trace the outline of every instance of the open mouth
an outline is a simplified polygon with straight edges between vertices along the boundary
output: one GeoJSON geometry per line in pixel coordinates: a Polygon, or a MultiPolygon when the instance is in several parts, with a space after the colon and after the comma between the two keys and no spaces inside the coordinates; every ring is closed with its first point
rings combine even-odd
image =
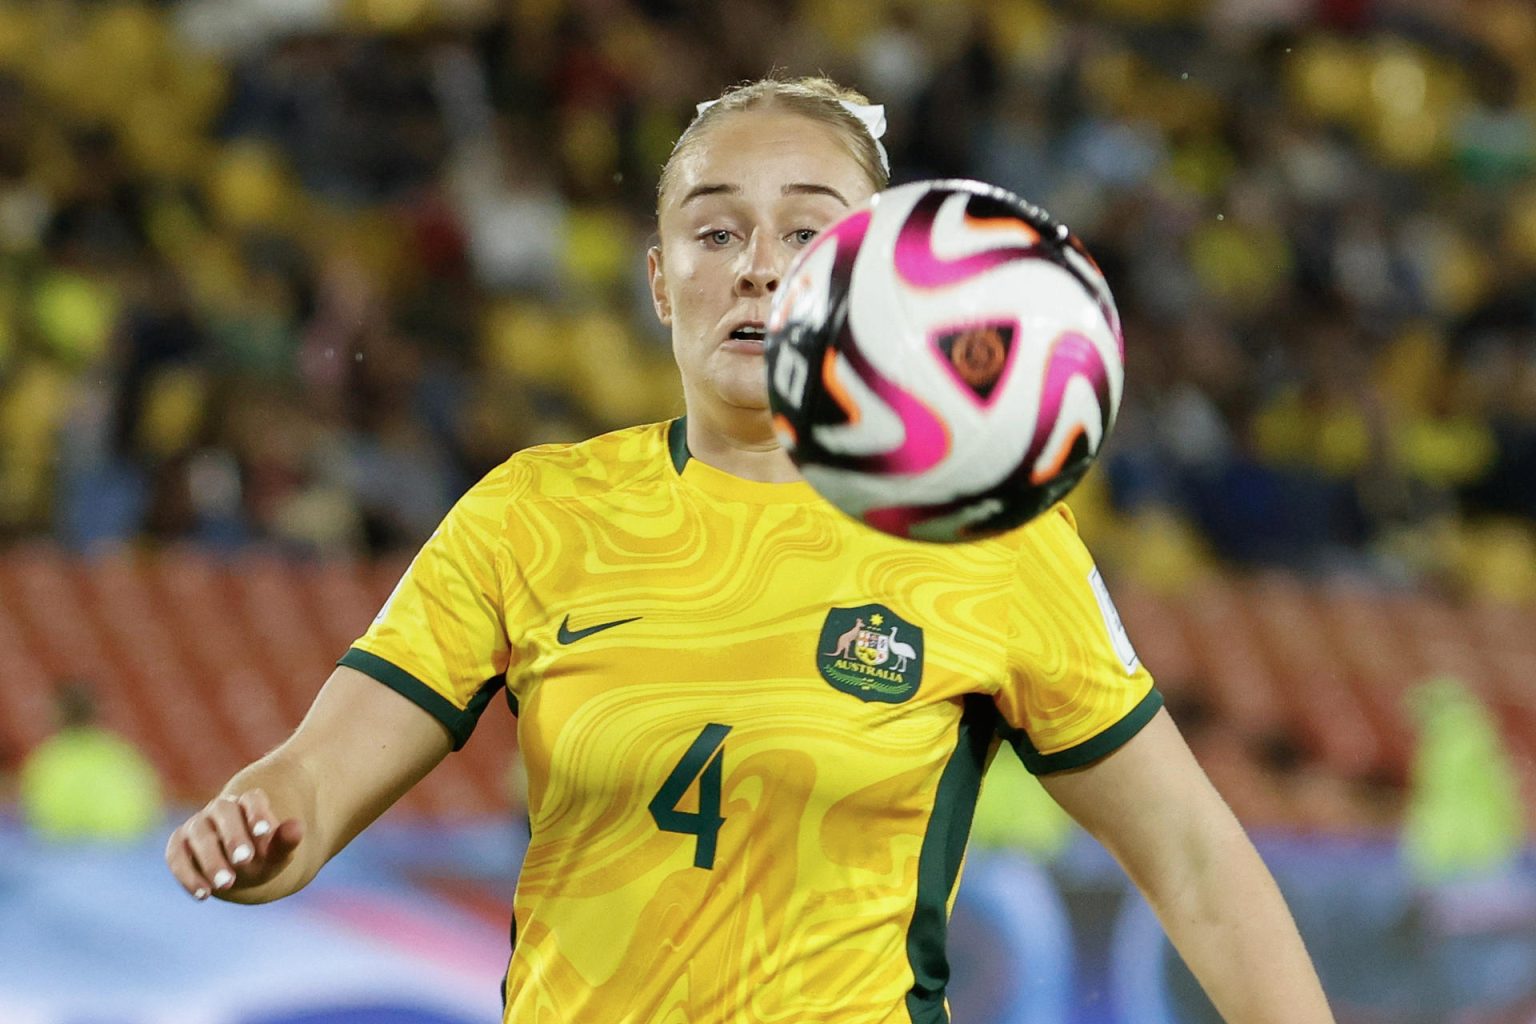
{"type": "Polygon", "coordinates": [[[729,337],[733,340],[762,344],[765,339],[766,333],[762,324],[748,324],[740,326],[730,332],[729,337]]]}

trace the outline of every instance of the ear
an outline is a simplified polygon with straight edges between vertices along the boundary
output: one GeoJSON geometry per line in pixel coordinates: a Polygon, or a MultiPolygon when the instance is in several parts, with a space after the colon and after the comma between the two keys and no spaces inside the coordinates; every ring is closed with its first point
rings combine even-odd
{"type": "Polygon", "coordinates": [[[650,247],[647,252],[647,274],[650,285],[654,311],[660,323],[670,327],[672,322],[671,304],[667,294],[665,274],[663,267],[661,249],[659,245],[650,247]]]}

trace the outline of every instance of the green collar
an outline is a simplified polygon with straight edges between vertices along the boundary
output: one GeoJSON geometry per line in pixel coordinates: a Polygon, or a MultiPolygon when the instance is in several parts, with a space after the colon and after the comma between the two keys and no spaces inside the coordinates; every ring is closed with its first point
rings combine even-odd
{"type": "Polygon", "coordinates": [[[667,439],[673,464],[677,472],[681,474],[691,457],[687,442],[686,421],[686,416],[681,416],[671,422],[668,428],[667,439]]]}

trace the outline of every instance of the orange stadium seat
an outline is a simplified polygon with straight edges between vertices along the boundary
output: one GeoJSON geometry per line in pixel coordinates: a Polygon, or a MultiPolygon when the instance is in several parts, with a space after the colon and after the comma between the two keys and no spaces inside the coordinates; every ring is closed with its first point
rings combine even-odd
{"type": "MultiPolygon", "coordinates": [[[[54,728],[51,689],[64,679],[87,679],[97,690],[104,722],[152,754],[174,798],[199,801],[217,789],[232,772],[278,743],[296,724],[341,653],[362,630],[403,569],[405,563],[309,565],[270,554],[250,553],[227,561],[182,548],[144,556],[125,551],[94,558],[70,558],[47,546],[13,549],[0,557],[0,642],[6,651],[5,685],[0,687],[0,742],[20,753],[34,746],[54,728]]],[[[506,772],[515,737],[505,708],[492,708],[473,743],[449,760],[401,805],[405,813],[460,816],[507,809],[506,772]]]]}
{"type": "Polygon", "coordinates": [[[53,708],[49,698],[50,676],[29,646],[18,621],[9,612],[3,586],[0,586],[0,650],[4,651],[4,679],[0,686],[0,764],[16,758],[43,740],[54,728],[53,708]]]}
{"type": "Polygon", "coordinates": [[[1229,581],[1213,579],[1200,583],[1180,604],[1189,624],[1191,638],[1197,654],[1200,682],[1219,716],[1252,740],[1289,732],[1289,726],[1268,661],[1229,581]]]}
{"type": "Polygon", "coordinates": [[[1417,669],[1408,654],[1399,628],[1389,609],[1390,599],[1345,587],[1331,588],[1322,595],[1323,609],[1319,622],[1327,634],[1347,680],[1352,687],[1380,747],[1382,769],[1387,777],[1401,781],[1405,776],[1413,744],[1412,725],[1407,713],[1406,696],[1416,677],[1417,669]]]}
{"type": "Polygon", "coordinates": [[[1349,777],[1362,776],[1381,766],[1383,754],[1376,730],[1367,721],[1345,662],[1333,645],[1312,589],[1294,577],[1268,573],[1243,585],[1238,592],[1278,688],[1277,700],[1285,709],[1293,730],[1330,768],[1349,777]]]}
{"type": "MultiPolygon", "coordinates": [[[[1440,673],[1453,673],[1489,701],[1499,715],[1526,776],[1528,802],[1536,809],[1536,636],[1531,609],[1510,607],[1462,608],[1430,596],[1387,593],[1351,584],[1312,585],[1279,574],[1249,579],[1213,578],[1181,596],[1165,596],[1128,587],[1116,596],[1137,648],[1168,694],[1203,698],[1231,736],[1220,742],[1256,745],[1277,738],[1294,743],[1343,778],[1406,783],[1416,735],[1407,702],[1413,688],[1440,673]]],[[[1222,778],[1242,781],[1241,772],[1221,768],[1222,778]]],[[[1251,794],[1254,807],[1266,806],[1261,794],[1251,794]]]]}
{"type": "MultiPolygon", "coordinates": [[[[293,728],[341,653],[363,631],[406,567],[408,560],[307,562],[260,550],[222,558],[185,548],[78,558],[38,544],[0,553],[0,648],[7,651],[0,697],[0,745],[27,750],[53,728],[51,687],[66,678],[85,678],[98,688],[104,721],[150,752],[178,800],[203,800],[237,768],[269,749],[293,728]]],[[[1176,597],[1126,585],[1116,596],[1139,651],[1169,697],[1199,698],[1210,706],[1220,732],[1206,747],[1227,759],[1213,773],[1241,790],[1232,797],[1267,821],[1280,815],[1274,795],[1230,754],[1277,740],[1289,741],[1342,778],[1406,779],[1415,739],[1406,701],[1413,686],[1437,674],[1452,672],[1483,695],[1498,712],[1536,798],[1536,634],[1528,608],[1461,608],[1423,595],[1391,594],[1346,585],[1317,586],[1276,574],[1247,579],[1215,577],[1176,597]]],[[[402,801],[398,813],[445,817],[507,812],[508,770],[516,745],[515,722],[499,700],[488,708],[473,738],[402,801]]]]}

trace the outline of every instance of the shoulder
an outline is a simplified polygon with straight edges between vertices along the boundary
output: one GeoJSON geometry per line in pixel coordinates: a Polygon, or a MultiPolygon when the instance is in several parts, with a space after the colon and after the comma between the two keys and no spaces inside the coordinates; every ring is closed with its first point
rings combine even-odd
{"type": "Polygon", "coordinates": [[[501,500],[530,501],[591,498],[662,478],[671,465],[667,442],[668,423],[661,422],[620,429],[576,443],[541,445],[520,451],[487,476],[477,487],[494,491],[501,500]]]}
{"type": "Polygon", "coordinates": [[[1079,535],[1076,517],[1064,502],[1060,502],[1005,536],[1013,545],[1021,561],[1030,561],[1081,551],[1085,548],[1079,535]]]}
{"type": "Polygon", "coordinates": [[[1085,594],[1091,591],[1097,571],[1094,557],[1080,536],[1074,515],[1066,505],[1059,503],[1007,536],[1014,544],[1014,585],[1017,596],[1027,602],[1040,602],[1046,593],[1070,593],[1085,594]]]}
{"type": "Polygon", "coordinates": [[[667,422],[620,429],[578,443],[541,445],[519,451],[483,477],[457,501],[434,537],[442,537],[450,550],[468,544],[477,548],[495,546],[511,536],[527,536],[532,523],[562,522],[573,511],[585,519],[610,513],[615,503],[624,503],[624,495],[647,483],[655,487],[672,470],[667,445],[667,422]]]}

